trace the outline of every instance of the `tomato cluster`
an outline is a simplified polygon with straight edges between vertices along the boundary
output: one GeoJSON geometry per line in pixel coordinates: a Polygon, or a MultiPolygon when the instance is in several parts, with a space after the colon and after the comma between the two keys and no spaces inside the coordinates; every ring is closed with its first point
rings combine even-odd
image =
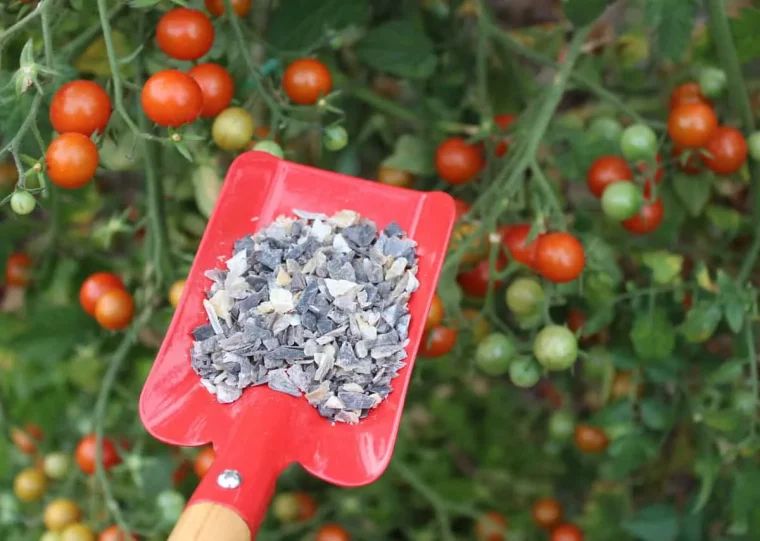
{"type": "Polygon", "coordinates": [[[134,313],[135,306],[133,297],[126,289],[120,278],[112,273],[104,272],[98,272],[89,276],[83,283],[80,289],[79,298],[81,306],[89,315],[93,316],[102,327],[109,330],[121,330],[125,328],[131,323],[134,313]]]}

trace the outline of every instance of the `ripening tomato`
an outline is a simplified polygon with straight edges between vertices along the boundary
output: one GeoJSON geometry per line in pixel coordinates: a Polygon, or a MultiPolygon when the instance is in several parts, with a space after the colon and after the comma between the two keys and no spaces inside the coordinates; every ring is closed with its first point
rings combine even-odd
{"type": "Polygon", "coordinates": [[[698,173],[701,171],[701,167],[699,155],[699,151],[691,149],[685,150],[675,146],[671,149],[671,155],[675,160],[680,170],[687,174],[693,175],[698,173]],[[688,155],[685,160],[682,158],[683,152],[688,152],[688,155]]]}
{"type": "Polygon", "coordinates": [[[169,300],[172,307],[176,308],[178,305],[185,287],[186,283],[186,279],[181,279],[174,282],[170,288],[169,295],[169,300]]]}
{"type": "Polygon", "coordinates": [[[332,523],[330,524],[326,524],[321,528],[320,528],[316,534],[315,541],[351,541],[351,536],[343,527],[337,524],[332,523]]]}
{"type": "Polygon", "coordinates": [[[18,170],[15,164],[9,163],[0,163],[0,190],[4,190],[11,188],[15,185],[18,178],[18,170]]]}
{"type": "Polygon", "coordinates": [[[203,106],[203,94],[200,86],[191,76],[177,70],[169,69],[157,72],[148,79],[143,87],[141,96],[142,106],[147,116],[156,124],[167,127],[178,127],[196,120],[202,112],[203,106]]]}
{"type": "MultiPolygon", "coordinates": [[[[488,286],[491,269],[490,261],[487,259],[479,261],[471,270],[460,273],[457,277],[457,282],[465,293],[470,296],[478,298],[482,298],[486,296],[488,291],[488,286]]],[[[506,264],[502,261],[497,261],[496,266],[496,270],[502,270],[506,264]]],[[[494,291],[503,285],[503,281],[494,280],[494,291]]]]}
{"type": "MultiPolygon", "coordinates": [[[[633,389],[633,378],[631,372],[624,371],[615,373],[610,391],[610,397],[614,400],[631,397],[633,389]]],[[[638,382],[636,386],[635,393],[638,397],[642,396],[644,391],[643,383],[638,382]]]]}
{"type": "Polygon", "coordinates": [[[50,119],[54,129],[60,133],[75,132],[89,137],[96,132],[103,133],[108,125],[112,109],[112,103],[107,93],[101,86],[94,82],[86,80],[76,80],[65,84],[55,93],[50,106],[50,119]]]}
{"type": "Polygon", "coordinates": [[[74,189],[79,188],[89,183],[97,171],[99,157],[96,145],[86,136],[79,133],[63,133],[53,140],[47,149],[45,157],[48,175],[53,183],[65,189],[74,189]]]}
{"type": "Polygon", "coordinates": [[[659,199],[651,203],[647,203],[639,210],[638,214],[631,218],[622,222],[623,227],[632,233],[639,235],[647,234],[657,229],[662,221],[664,214],[664,208],[661,200],[659,199]]]}
{"type": "Polygon", "coordinates": [[[577,238],[567,232],[556,232],[543,235],[539,238],[536,250],[536,269],[547,279],[556,283],[562,283],[574,280],[580,275],[585,265],[585,253],[582,245],[577,238]]]}
{"type": "Polygon", "coordinates": [[[563,514],[563,508],[561,503],[557,500],[553,498],[542,498],[534,502],[532,509],[532,517],[536,525],[543,529],[551,529],[561,522],[563,514]]]}
{"type": "Polygon", "coordinates": [[[228,71],[221,65],[214,63],[203,63],[192,68],[188,73],[197,83],[201,90],[203,98],[203,106],[200,115],[205,118],[214,117],[225,109],[230,103],[234,95],[234,80],[228,71]]]}
{"type": "Polygon", "coordinates": [[[224,150],[229,151],[234,151],[243,149],[249,142],[253,136],[254,132],[254,122],[253,118],[249,112],[242,108],[236,107],[230,107],[221,112],[214,120],[212,127],[212,135],[215,143],[224,150]]]}
{"type": "Polygon", "coordinates": [[[44,456],[43,467],[43,471],[48,478],[55,480],[60,480],[66,477],[69,472],[71,461],[68,454],[61,452],[54,452],[44,456]]]}
{"type": "Polygon", "coordinates": [[[14,479],[13,489],[18,499],[24,502],[30,502],[40,500],[44,494],[46,487],[46,480],[43,473],[37,468],[28,468],[21,471],[14,479]]]}
{"type": "Polygon", "coordinates": [[[94,533],[90,527],[82,523],[76,523],[68,526],[61,534],[61,541],[96,541],[94,533]]]}
{"type": "Polygon", "coordinates": [[[425,357],[440,357],[450,352],[455,346],[458,334],[455,329],[450,328],[439,325],[430,330],[424,338],[420,346],[420,354],[425,357]]]}
{"type": "Polygon", "coordinates": [[[718,120],[714,110],[710,105],[701,102],[681,105],[671,111],[668,120],[667,130],[674,144],[682,148],[699,148],[705,145],[718,127],[718,120]]]}
{"type": "MultiPolygon", "coordinates": [[[[241,18],[245,17],[249,12],[251,10],[252,0],[231,0],[231,6],[234,13],[241,18]]],[[[205,7],[211,14],[218,17],[223,15],[225,11],[225,0],[205,0],[205,7]]]]}
{"type": "Polygon", "coordinates": [[[608,155],[610,156],[603,156],[594,161],[587,173],[587,182],[589,189],[594,196],[601,198],[606,187],[613,183],[633,179],[633,173],[625,160],[618,156],[608,155]]]}
{"type": "Polygon", "coordinates": [[[573,439],[575,444],[578,449],[584,453],[589,454],[600,454],[604,452],[609,444],[609,440],[606,434],[602,429],[583,424],[579,424],[574,428],[573,439]]]}
{"type": "Polygon", "coordinates": [[[669,106],[671,111],[681,105],[696,103],[704,103],[709,105],[710,101],[703,95],[700,87],[697,82],[688,82],[680,85],[673,89],[670,97],[669,106]]]}
{"type": "Polygon", "coordinates": [[[505,531],[508,525],[506,518],[501,514],[494,511],[489,511],[479,518],[476,524],[476,534],[478,541],[506,541],[505,531]]]}
{"type": "Polygon", "coordinates": [[[164,53],[173,58],[180,60],[196,60],[208,53],[214,43],[214,27],[208,17],[200,10],[178,7],[169,11],[162,16],[157,26],[156,37],[158,45],[164,53]]]}
{"type": "Polygon", "coordinates": [[[455,208],[455,220],[458,221],[462,219],[469,211],[471,207],[470,204],[465,201],[458,198],[454,198],[455,208]]]}
{"type": "Polygon", "coordinates": [[[207,446],[200,450],[194,461],[194,470],[199,479],[203,478],[211,467],[215,458],[215,452],[212,446],[207,446]]]}
{"type": "MultiPolygon", "coordinates": [[[[505,132],[516,119],[516,116],[511,114],[502,114],[494,116],[494,121],[500,130],[500,131],[505,132]]],[[[497,142],[494,150],[496,157],[502,157],[508,150],[510,142],[511,142],[509,138],[503,138],[497,142]]]]}
{"type": "MultiPolygon", "coordinates": [[[[81,471],[89,475],[95,474],[96,468],[96,438],[95,434],[91,434],[81,439],[76,449],[75,455],[75,459],[81,471]]],[[[102,458],[103,466],[106,471],[121,463],[121,459],[114,445],[110,439],[104,437],[102,441],[102,458]]]]}
{"type": "Polygon", "coordinates": [[[12,427],[10,430],[10,436],[13,443],[23,454],[34,455],[37,451],[37,446],[32,436],[28,430],[23,430],[17,427],[12,427]]]}
{"type": "Polygon", "coordinates": [[[80,303],[84,310],[91,316],[95,316],[95,307],[97,302],[104,294],[113,289],[119,289],[124,290],[126,289],[122,281],[117,275],[107,272],[96,272],[89,276],[83,283],[80,289],[79,296],[80,303]]]}
{"type": "Polygon", "coordinates": [[[475,343],[478,344],[484,340],[489,335],[491,331],[488,321],[479,311],[471,308],[462,308],[462,314],[466,322],[465,327],[466,330],[472,333],[475,343]]]}
{"type": "Polygon", "coordinates": [[[414,181],[414,176],[409,172],[386,166],[381,166],[378,171],[377,176],[378,182],[388,185],[406,188],[410,188],[414,181]]]}
{"type": "Polygon", "coordinates": [[[568,523],[564,523],[553,529],[551,535],[551,541],[583,541],[584,537],[583,531],[576,525],[568,523]]]}
{"type": "Polygon", "coordinates": [[[425,325],[425,329],[428,330],[440,325],[443,321],[444,317],[444,313],[443,304],[439,296],[435,294],[432,301],[430,309],[428,313],[425,325]]]}
{"type": "Polygon", "coordinates": [[[104,328],[108,330],[121,330],[127,327],[132,320],[134,313],[134,300],[130,293],[125,290],[119,289],[112,289],[102,295],[95,305],[95,317],[98,323],[104,328]]]}
{"type": "Polygon", "coordinates": [[[721,175],[728,175],[734,173],[740,169],[746,160],[748,149],[746,141],[742,133],[738,130],[732,127],[726,126],[720,126],[712,135],[705,145],[704,149],[706,153],[702,154],[701,158],[705,165],[714,172],[721,175]]]}
{"type": "Polygon", "coordinates": [[[477,145],[468,144],[463,138],[449,138],[438,146],[435,156],[435,165],[439,176],[445,181],[451,184],[457,185],[469,182],[480,172],[484,164],[481,151],[477,145]]]}
{"type": "Polygon", "coordinates": [[[7,286],[24,287],[28,285],[30,281],[30,275],[31,259],[27,254],[20,252],[15,252],[9,256],[6,264],[5,281],[7,286]]]}
{"type": "Polygon", "coordinates": [[[43,521],[47,529],[53,531],[60,531],[79,520],[81,516],[81,511],[78,505],[74,501],[64,498],[54,500],[47,505],[44,511],[43,517],[43,521]]]}
{"type": "Polygon", "coordinates": [[[488,253],[488,246],[486,242],[486,236],[479,225],[472,222],[460,222],[455,225],[450,241],[449,251],[456,252],[472,237],[476,239],[470,242],[461,259],[465,263],[472,263],[480,261],[487,257],[488,253]]]}
{"type": "Polygon", "coordinates": [[[117,526],[119,525],[112,525],[101,531],[98,537],[98,541],[138,541],[138,537],[134,534],[130,533],[126,533],[117,526]]]}
{"type": "Polygon", "coordinates": [[[327,66],[319,60],[310,58],[301,58],[289,64],[282,78],[282,86],[287,96],[295,103],[301,105],[313,105],[330,93],[332,89],[332,76],[327,66]]]}
{"type": "Polygon", "coordinates": [[[531,242],[527,242],[532,228],[530,224],[519,224],[499,227],[499,232],[504,243],[511,257],[516,261],[532,268],[536,266],[536,257],[539,240],[541,235],[537,235],[531,242]]]}
{"type": "Polygon", "coordinates": [[[294,497],[298,503],[298,513],[297,517],[298,521],[305,521],[309,520],[315,516],[317,511],[317,504],[314,498],[308,494],[303,492],[294,492],[294,497]]]}

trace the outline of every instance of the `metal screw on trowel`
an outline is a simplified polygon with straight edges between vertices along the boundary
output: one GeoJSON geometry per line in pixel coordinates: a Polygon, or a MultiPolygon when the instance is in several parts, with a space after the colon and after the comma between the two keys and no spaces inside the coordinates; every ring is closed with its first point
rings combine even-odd
{"type": "Polygon", "coordinates": [[[225,489],[234,489],[239,487],[242,482],[242,478],[239,472],[231,469],[227,469],[220,473],[217,479],[217,484],[221,487],[225,489]]]}

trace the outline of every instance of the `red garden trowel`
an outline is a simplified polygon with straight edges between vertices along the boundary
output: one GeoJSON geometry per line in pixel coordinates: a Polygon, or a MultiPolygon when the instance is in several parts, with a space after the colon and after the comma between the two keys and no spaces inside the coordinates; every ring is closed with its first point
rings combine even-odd
{"type": "Polygon", "coordinates": [[[249,152],[240,156],[231,166],[188,277],[185,290],[140,398],[140,415],[147,430],[157,438],[172,445],[197,446],[212,442],[217,457],[190,501],[169,539],[175,541],[244,541],[253,539],[264,517],[279,473],[296,461],[315,476],[344,487],[364,485],[376,480],[388,465],[397,434],[412,369],[443,262],[455,216],[454,202],[448,194],[423,192],[391,187],[284,161],[262,152],[249,152]],[[331,214],[343,209],[351,209],[376,222],[380,228],[395,220],[418,244],[420,288],[412,295],[407,365],[392,382],[393,392],[358,425],[333,424],[321,416],[307,401],[260,386],[247,388],[240,399],[231,404],[221,404],[203,387],[190,365],[191,331],[208,319],[202,303],[210,283],[203,272],[220,266],[232,254],[233,242],[271,223],[278,215],[291,213],[295,209],[331,214]]]}

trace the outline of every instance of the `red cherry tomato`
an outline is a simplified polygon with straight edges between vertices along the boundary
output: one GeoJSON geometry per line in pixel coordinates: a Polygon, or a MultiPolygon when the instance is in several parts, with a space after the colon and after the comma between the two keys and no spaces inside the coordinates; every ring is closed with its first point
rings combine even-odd
{"type": "Polygon", "coordinates": [[[29,270],[32,262],[30,257],[26,254],[21,252],[14,252],[8,259],[6,265],[5,281],[7,286],[24,287],[28,285],[30,281],[30,274],[29,270]]]}
{"type": "Polygon", "coordinates": [[[314,498],[308,494],[303,492],[297,492],[292,495],[298,503],[298,521],[305,521],[309,520],[315,516],[317,511],[317,504],[314,498]]]}
{"type": "Polygon", "coordinates": [[[748,149],[746,141],[742,133],[733,127],[725,126],[717,128],[704,147],[706,153],[701,155],[703,163],[714,172],[721,175],[728,175],[734,173],[740,169],[746,160],[748,149]]]}
{"type": "Polygon", "coordinates": [[[425,357],[439,357],[445,355],[453,349],[456,343],[458,332],[454,329],[438,325],[430,330],[420,346],[420,354],[425,357]]]}
{"type": "MultiPolygon", "coordinates": [[[[501,114],[494,117],[494,121],[501,131],[505,132],[516,119],[516,116],[511,114],[501,114]]],[[[503,138],[497,142],[494,150],[496,157],[502,157],[508,150],[510,142],[510,138],[503,138]]]]}
{"type": "Polygon", "coordinates": [[[623,227],[632,233],[639,235],[650,233],[659,227],[664,215],[664,209],[661,199],[655,201],[644,205],[640,210],[638,214],[631,218],[622,222],[623,227]]]}
{"type": "Polygon", "coordinates": [[[290,63],[283,76],[282,83],[285,93],[294,103],[302,105],[313,105],[332,91],[332,75],[326,65],[317,59],[303,58],[290,63]]]}
{"type": "Polygon", "coordinates": [[[134,313],[134,300],[128,291],[121,289],[112,289],[102,294],[95,304],[95,317],[98,323],[104,328],[108,330],[121,330],[127,327],[132,320],[134,313]]]}
{"type": "Polygon", "coordinates": [[[458,222],[464,215],[468,213],[471,207],[468,203],[458,198],[454,198],[455,206],[455,218],[458,222]]]}
{"type": "MultiPolygon", "coordinates": [[[[490,272],[490,263],[488,259],[478,261],[470,270],[460,273],[457,277],[457,282],[465,293],[470,296],[478,298],[482,298],[487,295],[490,272]]],[[[496,266],[496,270],[502,270],[507,263],[503,260],[498,260],[496,266]]],[[[494,283],[494,290],[500,288],[504,283],[497,280],[494,283]]]]}
{"type": "Polygon", "coordinates": [[[587,174],[587,182],[589,189],[594,196],[600,199],[607,186],[615,182],[633,179],[633,174],[626,161],[619,156],[603,156],[594,161],[587,174]]]}
{"type": "Polygon", "coordinates": [[[503,532],[507,527],[508,523],[505,517],[501,514],[495,511],[491,511],[484,514],[476,523],[476,536],[478,541],[505,541],[506,538],[503,532]]]}
{"type": "Polygon", "coordinates": [[[536,263],[536,253],[539,239],[541,235],[539,235],[529,243],[527,242],[531,231],[531,225],[527,224],[517,224],[519,225],[503,226],[498,229],[502,239],[506,246],[511,257],[516,261],[530,267],[535,267],[536,263]]]}
{"type": "Polygon", "coordinates": [[[435,294],[428,313],[424,329],[429,330],[441,324],[444,318],[444,311],[443,304],[439,296],[435,294]]]}
{"type": "Polygon", "coordinates": [[[188,73],[198,84],[201,90],[203,98],[203,107],[201,111],[201,116],[206,118],[216,116],[228,106],[232,99],[234,94],[234,82],[232,77],[226,69],[219,64],[211,63],[204,63],[193,67],[188,73]]]}
{"type": "Polygon", "coordinates": [[[105,529],[99,534],[98,541],[138,541],[138,537],[131,533],[125,533],[116,525],[112,525],[105,529]]]}
{"type": "Polygon", "coordinates": [[[556,283],[562,283],[572,281],[580,275],[585,265],[585,254],[582,244],[571,234],[563,232],[556,232],[546,234],[540,237],[536,251],[536,269],[547,279],[556,283]]]}
{"type": "Polygon", "coordinates": [[[156,37],[158,45],[164,53],[173,58],[181,60],[196,60],[208,53],[214,42],[214,27],[210,20],[203,12],[193,9],[179,7],[171,10],[164,14],[160,20],[156,32],[156,37]]]}
{"type": "Polygon", "coordinates": [[[104,132],[109,121],[112,108],[111,100],[106,92],[101,86],[94,82],[86,80],[76,80],[65,84],[55,93],[50,106],[50,119],[54,129],[60,133],[73,132],[82,134],[89,137],[95,132],[104,132]]]}
{"type": "Polygon", "coordinates": [[[325,524],[316,534],[315,541],[351,541],[351,537],[347,531],[341,526],[337,524],[325,524]]]}
{"type": "Polygon", "coordinates": [[[16,448],[24,454],[29,455],[34,455],[37,451],[37,446],[31,436],[28,432],[16,427],[12,427],[10,430],[10,437],[16,448]]]}
{"type": "Polygon", "coordinates": [[[47,150],[45,157],[48,175],[53,183],[65,189],[75,189],[83,186],[90,182],[97,169],[99,156],[96,145],[86,136],[79,133],[63,133],[52,141],[47,150]]]}
{"type": "Polygon", "coordinates": [[[142,105],[146,115],[154,122],[162,126],[176,127],[195,121],[201,113],[203,108],[203,93],[198,83],[191,76],[176,70],[163,70],[150,77],[146,82],[143,88],[141,97],[142,105]]]}
{"type": "Polygon", "coordinates": [[[533,503],[532,509],[532,517],[537,526],[544,529],[551,529],[555,526],[562,520],[563,512],[562,504],[557,500],[553,498],[542,498],[533,503]]]}
{"type": "Polygon", "coordinates": [[[441,143],[437,149],[435,156],[435,166],[440,177],[448,183],[456,185],[469,182],[478,174],[484,165],[481,151],[477,145],[467,144],[463,138],[450,138],[441,143]]]}
{"type": "Polygon", "coordinates": [[[551,541],[583,541],[584,537],[583,531],[578,527],[573,524],[565,523],[566,524],[561,524],[552,530],[551,541]]]}
{"type": "Polygon", "coordinates": [[[682,148],[699,148],[705,145],[718,127],[718,122],[716,114],[710,104],[700,103],[689,103],[681,105],[672,110],[668,119],[668,132],[674,144],[682,148]]]}
{"type": "Polygon", "coordinates": [[[699,157],[699,152],[689,148],[687,151],[676,146],[674,146],[671,151],[671,155],[675,160],[678,168],[685,173],[691,175],[699,173],[702,170],[699,157]],[[684,152],[689,152],[688,158],[683,163],[681,157],[684,152]]]}
{"type": "Polygon", "coordinates": [[[91,316],[95,316],[95,306],[101,296],[112,289],[126,289],[120,278],[114,274],[107,272],[98,272],[89,276],[83,283],[80,289],[79,296],[80,303],[84,310],[91,316]]]}
{"type": "Polygon", "coordinates": [[[699,84],[696,82],[687,82],[676,87],[672,92],[670,98],[669,106],[671,110],[683,104],[698,103],[705,103],[709,105],[710,101],[702,94],[699,84]]]}
{"type": "Polygon", "coordinates": [[[199,479],[203,478],[211,467],[215,458],[215,452],[211,446],[203,448],[196,456],[194,463],[194,470],[199,479]]]}
{"type": "MultiPolygon", "coordinates": [[[[95,464],[96,460],[96,438],[94,433],[83,438],[79,443],[76,449],[75,456],[76,461],[80,469],[86,474],[91,475],[95,472],[96,468],[95,464]]],[[[104,437],[102,443],[102,457],[104,470],[108,470],[120,463],[121,459],[113,443],[109,439],[104,437]]]]}
{"type": "MultiPolygon", "coordinates": [[[[250,12],[251,8],[252,0],[231,0],[231,6],[236,15],[241,18],[246,16],[250,12]]],[[[217,17],[222,16],[225,11],[225,0],[205,0],[205,7],[211,14],[217,17]]]]}
{"type": "Polygon", "coordinates": [[[573,439],[576,446],[581,452],[588,454],[599,454],[604,452],[607,448],[609,444],[609,439],[604,431],[599,428],[582,424],[578,424],[574,430],[573,439]]]}

